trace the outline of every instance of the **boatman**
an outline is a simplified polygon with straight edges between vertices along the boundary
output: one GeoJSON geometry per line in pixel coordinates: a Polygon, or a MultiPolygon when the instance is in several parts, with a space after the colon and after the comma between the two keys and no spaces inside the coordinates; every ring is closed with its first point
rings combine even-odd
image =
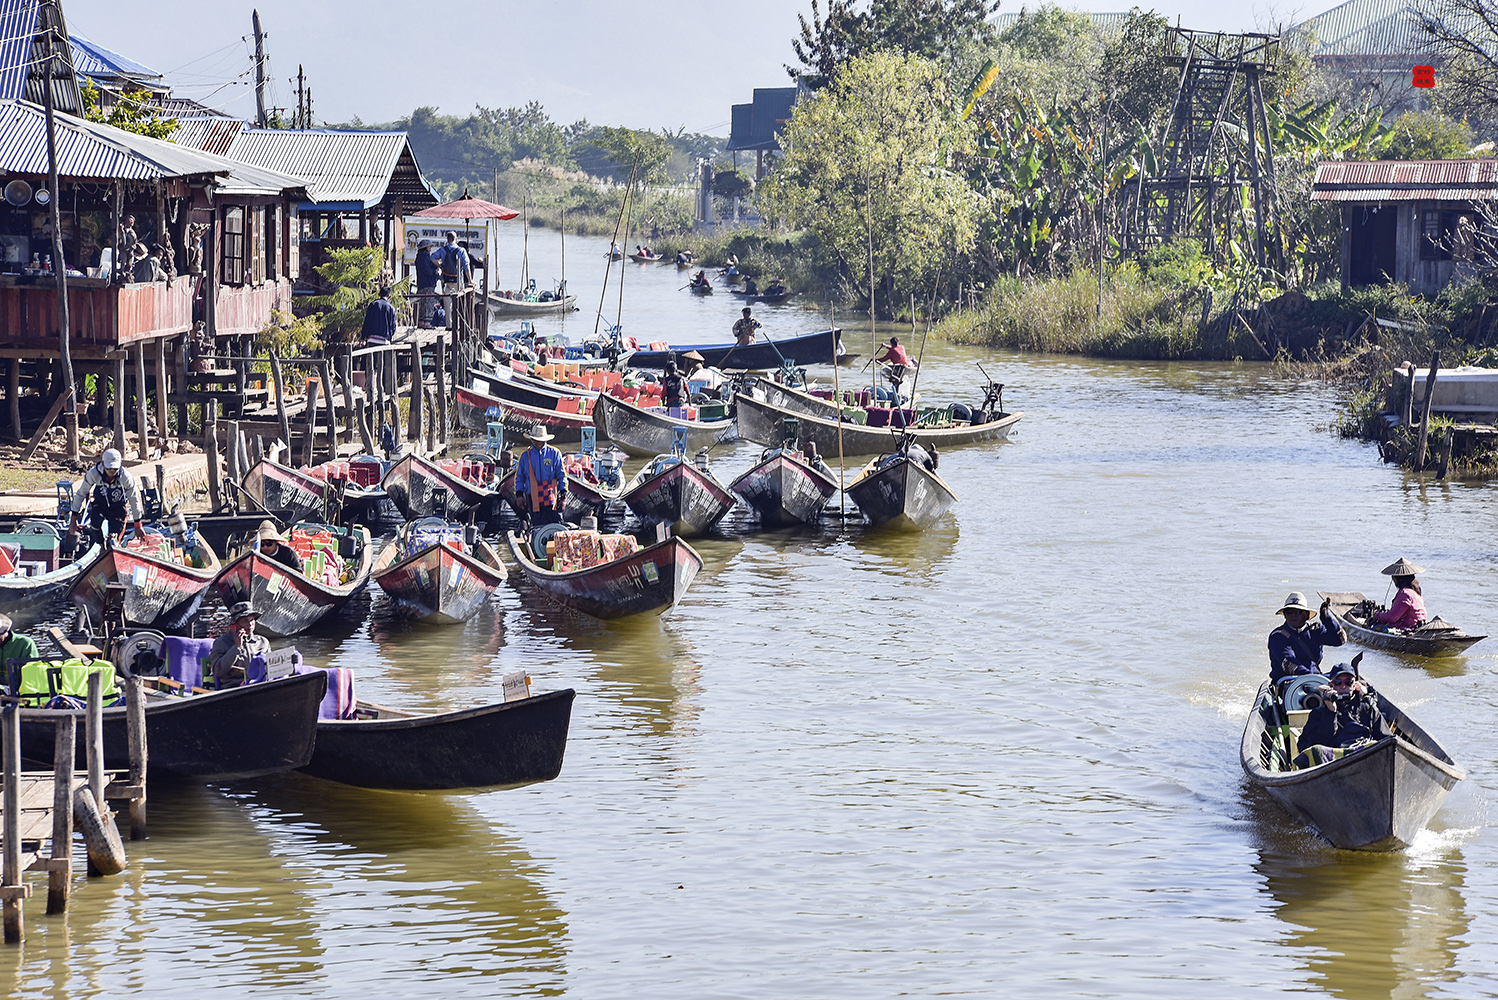
{"type": "Polygon", "coordinates": [[[544,425],[538,422],[526,436],[533,444],[519,456],[515,487],[515,493],[522,506],[526,508],[525,518],[532,528],[545,524],[562,523],[566,494],[566,475],[562,456],[559,450],[546,443],[554,438],[544,425]]]}
{"type": "Polygon", "coordinates": [[[667,361],[661,383],[662,387],[663,404],[669,408],[680,408],[686,404],[686,378],[680,371],[675,361],[667,361]]]}
{"type": "Polygon", "coordinates": [[[887,364],[904,368],[912,366],[912,363],[905,348],[901,345],[897,337],[891,337],[887,346],[881,354],[875,359],[876,363],[887,364]]]}
{"type": "Polygon", "coordinates": [[[38,649],[33,639],[25,635],[18,634],[14,631],[12,619],[8,615],[0,614],[0,669],[8,668],[12,660],[30,662],[40,658],[38,649]]]}
{"type": "Polygon", "coordinates": [[[1414,629],[1425,623],[1427,618],[1421,587],[1415,574],[1425,572],[1422,568],[1402,557],[1380,572],[1391,577],[1397,591],[1388,609],[1374,614],[1371,618],[1372,622],[1399,629],[1414,629]]]}
{"type": "Polygon", "coordinates": [[[210,669],[217,689],[238,686],[244,682],[250,661],[255,655],[268,655],[271,650],[268,639],[255,633],[255,627],[260,615],[253,611],[250,602],[238,602],[230,608],[231,625],[229,630],[215,640],[208,654],[206,666],[210,669]]]}
{"type": "Polygon", "coordinates": [[[298,572],[303,572],[302,561],[299,554],[279,532],[273,522],[267,519],[261,522],[257,535],[260,555],[298,572]]]}
{"type": "Polygon", "coordinates": [[[747,346],[755,343],[756,331],[762,328],[762,324],[758,320],[753,318],[751,308],[746,306],[742,311],[742,318],[735,322],[732,331],[736,341],[735,346],[747,346]]]}
{"type": "Polygon", "coordinates": [[[89,469],[75,489],[75,504],[69,531],[70,536],[78,532],[80,508],[87,501],[91,526],[102,533],[106,521],[112,526],[112,530],[122,530],[127,521],[132,522],[136,535],[142,534],[143,511],[138,481],[130,471],[123,468],[122,456],[119,450],[112,448],[105,451],[96,465],[89,469]]]}
{"type": "Polygon", "coordinates": [[[1315,613],[1302,592],[1291,592],[1277,613],[1284,617],[1284,623],[1269,634],[1268,645],[1272,681],[1291,675],[1319,673],[1324,646],[1342,646],[1348,637],[1331,612],[1329,599],[1323,601],[1319,610],[1320,621],[1316,625],[1309,624],[1315,613]]]}

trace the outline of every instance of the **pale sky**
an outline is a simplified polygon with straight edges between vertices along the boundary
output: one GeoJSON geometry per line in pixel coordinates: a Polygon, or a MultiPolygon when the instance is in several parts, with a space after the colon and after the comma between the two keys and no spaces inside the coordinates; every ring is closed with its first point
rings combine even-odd
{"type": "MultiPolygon", "coordinates": [[[[727,136],[731,104],[751,101],[753,88],[790,85],[782,64],[789,62],[799,12],[810,12],[810,0],[754,0],[739,4],[645,0],[503,0],[490,4],[336,0],[151,0],[146,4],[104,0],[62,0],[68,29],[164,74],[177,92],[247,118],[254,115],[251,9],[258,7],[265,30],[275,106],[294,108],[296,67],[303,65],[313,92],[316,121],[390,121],[428,104],[447,114],[466,114],[477,104],[498,109],[540,100],[554,120],[658,129],[664,127],[727,136]]],[[[1185,26],[1208,30],[1251,31],[1278,22],[1293,23],[1336,5],[1330,0],[1308,8],[1253,0],[1168,0],[1154,9],[1185,26]]],[[[1101,11],[1126,11],[1133,4],[1098,2],[1062,5],[1101,11]]],[[[1019,10],[1017,0],[1005,0],[1003,11],[1019,10]]]]}

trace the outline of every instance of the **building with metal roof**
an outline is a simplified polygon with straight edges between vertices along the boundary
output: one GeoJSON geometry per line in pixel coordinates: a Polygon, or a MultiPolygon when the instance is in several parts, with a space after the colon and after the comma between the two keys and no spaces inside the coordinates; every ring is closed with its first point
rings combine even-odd
{"type": "Polygon", "coordinates": [[[54,0],[0,0],[0,100],[28,100],[40,105],[45,103],[43,62],[49,53],[53,55],[52,98],[55,110],[66,113],[81,115],[83,110],[81,94],[74,71],[66,26],[60,5],[54,0]]]}
{"type": "Polygon", "coordinates": [[[1343,216],[1342,269],[1344,287],[1394,282],[1403,283],[1419,293],[1435,294],[1455,277],[1470,269],[1476,243],[1494,239],[1492,207],[1498,202],[1498,161],[1490,159],[1426,161],[1343,161],[1319,163],[1313,180],[1310,200],[1339,204],[1343,216]]]}
{"type": "Polygon", "coordinates": [[[1440,66],[1443,61],[1430,45],[1410,0],[1350,0],[1295,25],[1288,33],[1302,43],[1313,61],[1325,72],[1343,78],[1391,114],[1425,107],[1425,93],[1413,87],[1412,69],[1417,65],[1440,66]]]}
{"type": "Polygon", "coordinates": [[[75,73],[80,80],[88,80],[104,94],[121,94],[128,90],[144,90],[154,95],[165,95],[171,92],[161,73],[105,48],[78,34],[69,34],[68,39],[75,73]]]}
{"type": "MultiPolygon", "coordinates": [[[[1109,37],[1123,30],[1132,15],[1128,12],[1105,12],[1081,11],[1080,13],[1087,17],[1099,34],[1109,37]]],[[[1015,25],[1026,13],[1023,7],[1020,11],[1000,13],[989,18],[989,22],[1001,34],[1015,25]]]]}
{"type": "Polygon", "coordinates": [[[201,116],[185,117],[177,116],[178,128],[172,135],[171,141],[187,148],[199,150],[225,156],[234,140],[247,123],[241,119],[218,116],[201,116]]]}

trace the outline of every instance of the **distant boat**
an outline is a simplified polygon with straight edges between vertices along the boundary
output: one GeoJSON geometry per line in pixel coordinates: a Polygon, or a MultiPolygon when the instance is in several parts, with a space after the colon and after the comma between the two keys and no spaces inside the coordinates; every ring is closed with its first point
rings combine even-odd
{"type": "Polygon", "coordinates": [[[510,433],[524,434],[537,423],[545,424],[559,442],[577,442],[581,440],[582,428],[594,426],[594,417],[590,414],[563,411],[549,407],[527,405],[519,402],[499,398],[476,389],[454,388],[458,422],[464,427],[482,435],[490,422],[502,422],[510,433]]]}
{"type": "Polygon", "coordinates": [[[1398,653],[1435,657],[1459,654],[1483,639],[1487,635],[1469,635],[1460,628],[1438,617],[1414,629],[1376,628],[1358,609],[1369,601],[1362,594],[1354,592],[1328,592],[1317,595],[1331,601],[1330,609],[1345,627],[1351,639],[1361,645],[1398,653]]]}
{"type": "Polygon", "coordinates": [[[569,295],[559,298],[532,301],[503,295],[498,293],[489,293],[488,302],[491,315],[496,317],[511,316],[527,316],[576,311],[577,295],[569,295]]]}
{"type": "Polygon", "coordinates": [[[639,263],[650,263],[662,261],[666,259],[664,255],[656,254],[631,253],[627,256],[633,261],[639,263]]]}
{"type": "Polygon", "coordinates": [[[667,363],[693,350],[702,356],[704,365],[711,367],[759,370],[780,369],[786,359],[802,366],[813,364],[832,364],[837,354],[841,331],[829,329],[792,337],[760,338],[753,344],[739,346],[732,342],[675,345],[660,351],[636,351],[629,359],[630,366],[649,369],[663,369],[667,363]]]}
{"type": "Polygon", "coordinates": [[[688,287],[692,294],[699,295],[713,295],[713,288],[711,284],[705,282],[703,283],[697,283],[689,284],[688,287]]]}

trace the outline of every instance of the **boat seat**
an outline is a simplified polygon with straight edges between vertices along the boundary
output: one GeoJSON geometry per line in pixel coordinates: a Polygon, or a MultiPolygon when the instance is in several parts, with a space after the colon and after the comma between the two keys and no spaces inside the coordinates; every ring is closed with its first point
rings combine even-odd
{"type": "Polygon", "coordinates": [[[207,657],[213,644],[213,640],[205,638],[190,638],[175,636],[166,636],[163,641],[163,648],[166,653],[168,677],[189,688],[202,687],[203,678],[202,667],[203,660],[207,657]]]}

